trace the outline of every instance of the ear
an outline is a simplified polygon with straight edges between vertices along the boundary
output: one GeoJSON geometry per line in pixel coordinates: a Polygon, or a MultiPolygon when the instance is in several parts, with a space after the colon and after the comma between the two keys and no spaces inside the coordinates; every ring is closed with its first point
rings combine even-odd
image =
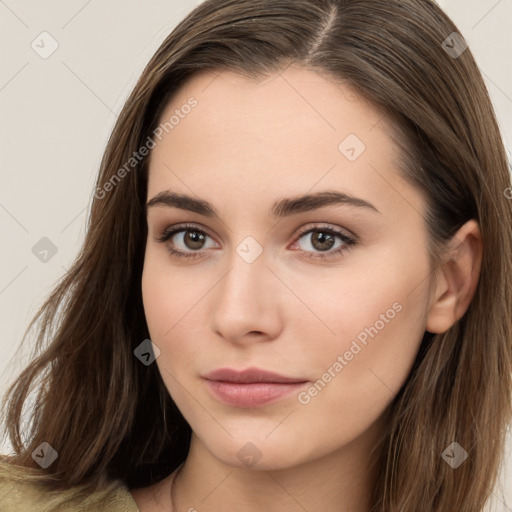
{"type": "Polygon", "coordinates": [[[479,278],[481,267],[483,248],[483,241],[478,223],[474,220],[470,220],[460,228],[449,243],[447,252],[443,259],[443,263],[436,273],[435,291],[431,298],[427,319],[426,330],[432,333],[441,333],[446,331],[459,319],[464,315],[475,293],[479,278]]]}

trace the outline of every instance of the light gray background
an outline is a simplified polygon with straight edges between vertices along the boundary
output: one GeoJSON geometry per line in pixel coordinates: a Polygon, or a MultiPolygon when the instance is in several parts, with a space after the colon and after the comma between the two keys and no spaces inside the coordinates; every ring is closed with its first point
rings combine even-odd
{"type": "MultiPolygon", "coordinates": [[[[0,42],[2,61],[0,68],[1,162],[0,214],[1,255],[0,276],[0,395],[7,384],[27,361],[27,351],[14,359],[14,353],[31,318],[58,278],[69,268],[83,240],[86,217],[101,156],[117,114],[147,61],[174,26],[201,1],[187,0],[108,0],[28,1],[0,0],[0,42]],[[30,46],[46,30],[58,43],[58,49],[45,60],[30,46]],[[35,257],[31,248],[43,237],[48,237],[59,250],[46,264],[35,257]]],[[[500,124],[509,156],[512,145],[512,0],[440,0],[439,4],[455,22],[468,43],[484,75],[500,124]]],[[[493,510],[512,511],[512,443],[509,442],[503,477],[507,506],[497,498],[493,510]]],[[[50,40],[46,39],[45,49],[49,48],[50,40]]]]}

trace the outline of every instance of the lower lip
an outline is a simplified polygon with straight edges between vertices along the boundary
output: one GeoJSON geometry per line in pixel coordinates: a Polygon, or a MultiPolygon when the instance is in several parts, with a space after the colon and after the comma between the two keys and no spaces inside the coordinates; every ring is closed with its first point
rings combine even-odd
{"type": "Polygon", "coordinates": [[[297,391],[306,384],[306,382],[290,383],[267,383],[263,382],[255,383],[237,383],[218,381],[214,381],[205,379],[208,387],[213,394],[224,403],[234,406],[244,408],[249,408],[256,407],[275,402],[297,391]]]}

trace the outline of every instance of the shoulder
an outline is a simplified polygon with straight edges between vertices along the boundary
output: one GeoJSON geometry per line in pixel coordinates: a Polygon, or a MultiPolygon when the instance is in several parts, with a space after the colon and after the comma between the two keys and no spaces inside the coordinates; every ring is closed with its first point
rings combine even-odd
{"type": "Polygon", "coordinates": [[[40,482],[29,477],[33,481],[21,480],[18,471],[16,476],[10,476],[6,471],[6,465],[1,462],[0,475],[0,511],[7,512],[65,512],[139,512],[137,505],[127,487],[120,481],[111,482],[107,488],[86,495],[78,489],[70,489],[62,492],[49,490],[40,482]]]}

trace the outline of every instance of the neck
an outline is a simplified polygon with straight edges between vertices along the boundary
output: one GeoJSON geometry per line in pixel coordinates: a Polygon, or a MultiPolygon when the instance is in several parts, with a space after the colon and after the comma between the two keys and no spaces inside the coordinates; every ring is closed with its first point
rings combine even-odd
{"type": "MultiPolygon", "coordinates": [[[[174,512],[188,511],[221,512],[228,510],[243,510],[247,512],[295,512],[307,510],[342,510],[346,512],[369,512],[371,508],[371,496],[377,473],[376,461],[382,429],[377,437],[370,435],[362,436],[337,451],[292,467],[262,469],[235,467],[223,462],[211,454],[195,434],[193,434],[187,459],[175,478],[173,493],[174,512]]],[[[372,426],[375,434],[380,426],[376,424],[372,426]]]]}

